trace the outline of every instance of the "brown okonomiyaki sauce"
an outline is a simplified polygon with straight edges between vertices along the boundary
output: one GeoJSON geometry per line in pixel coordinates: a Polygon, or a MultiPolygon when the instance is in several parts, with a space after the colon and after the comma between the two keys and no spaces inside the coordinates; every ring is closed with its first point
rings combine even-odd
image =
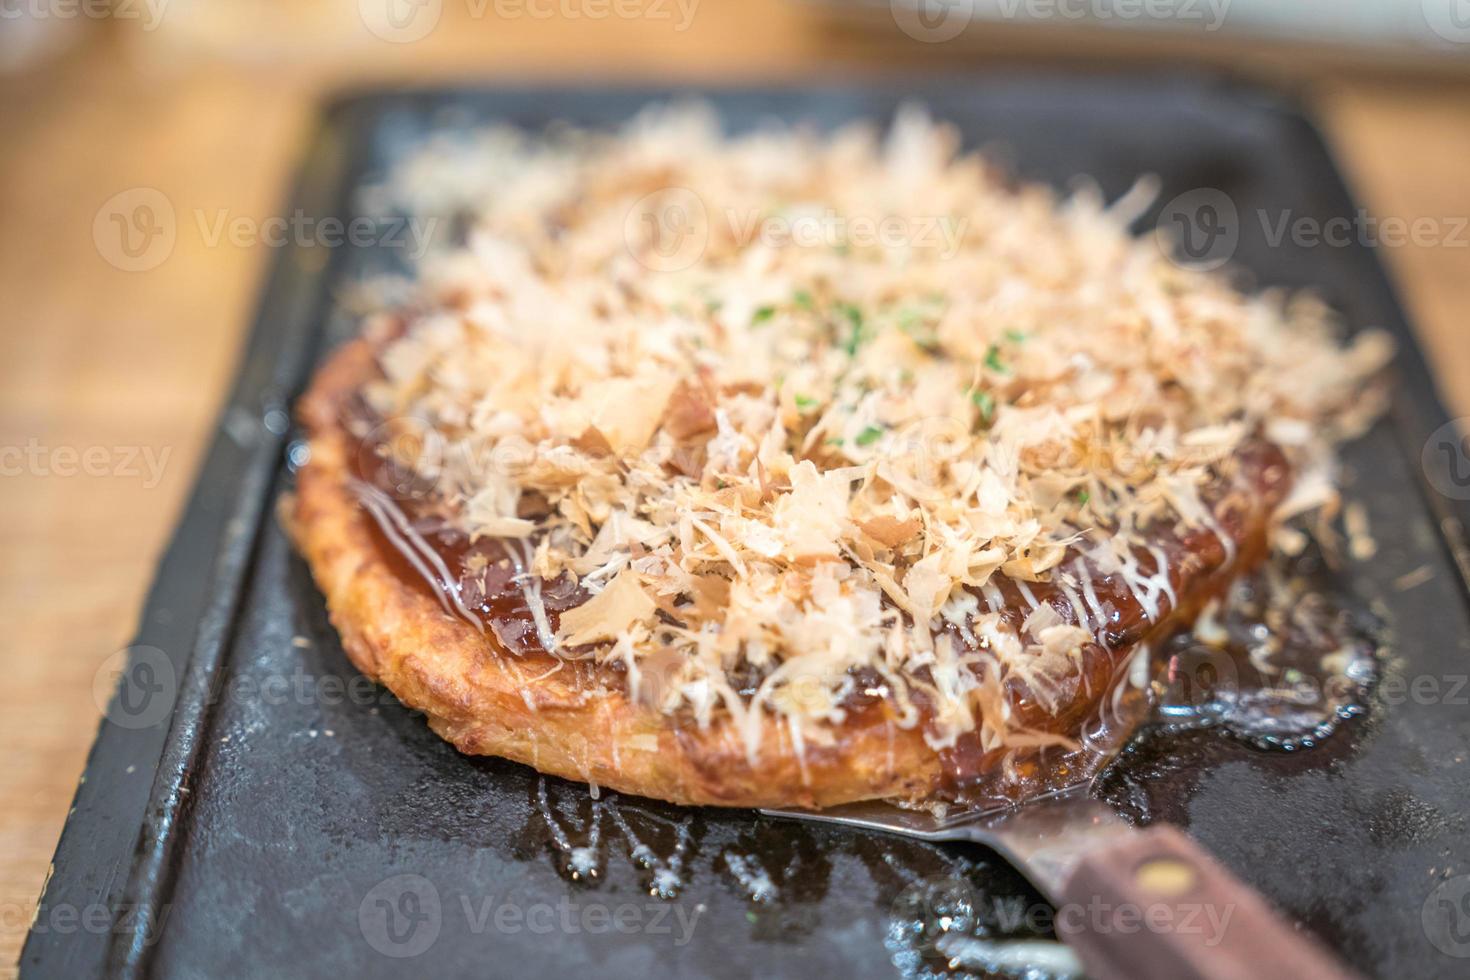
{"type": "MultiPolygon", "coordinates": [[[[1019,582],[996,573],[985,590],[973,590],[980,611],[995,611],[1015,630],[1040,603],[1091,632],[1094,641],[1084,645],[1075,689],[1050,711],[1016,678],[1005,681],[1013,712],[1028,731],[1065,736],[1070,744],[984,750],[975,731],[941,752],[946,776],[941,799],[977,809],[1005,806],[1086,781],[1108,765],[1143,724],[1187,729],[1211,726],[1260,748],[1298,751],[1316,746],[1344,720],[1362,712],[1376,660],[1376,626],[1333,591],[1320,554],[1263,560],[1264,536],[1251,531],[1238,486],[1274,502],[1284,497],[1290,480],[1281,452],[1259,440],[1234,460],[1232,476],[1201,494],[1217,513],[1215,528],[1149,528],[1154,550],[1135,550],[1139,572],[1170,584],[1145,602],[1119,575],[1099,573],[1081,556],[1062,564],[1088,583],[1087,595],[1058,583],[1019,582]],[[1142,670],[1134,658],[1143,642],[1150,644],[1142,670]],[[1196,583],[1185,597],[1174,598],[1186,578],[1196,583]],[[1251,566],[1257,570],[1238,578],[1234,569],[1251,566]]],[[[532,549],[516,541],[472,540],[452,526],[434,487],[386,451],[387,429],[359,401],[347,412],[347,428],[356,441],[354,485],[382,560],[407,584],[439,602],[449,614],[466,618],[532,667],[560,659],[586,685],[622,685],[622,664],[595,664],[592,649],[548,652],[561,614],[591,597],[568,576],[546,581],[529,574],[532,549]],[[545,612],[539,623],[526,596],[534,589],[545,612]]],[[[882,688],[875,674],[843,703],[851,716],[882,709],[882,688]]],[[[974,650],[977,642],[965,625],[944,624],[959,649],[974,650]]],[[[732,677],[740,693],[753,697],[761,677],[732,677]]],[[[672,624],[678,608],[660,613],[672,624]]],[[[927,712],[920,690],[914,703],[927,712]]]]}

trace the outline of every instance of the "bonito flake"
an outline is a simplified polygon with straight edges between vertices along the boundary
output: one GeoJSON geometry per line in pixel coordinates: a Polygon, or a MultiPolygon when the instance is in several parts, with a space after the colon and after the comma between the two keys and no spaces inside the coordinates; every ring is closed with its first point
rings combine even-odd
{"type": "Polygon", "coordinates": [[[495,130],[466,150],[427,153],[382,191],[407,208],[449,206],[425,188],[474,215],[467,244],[427,262],[402,333],[382,350],[383,377],[366,392],[378,414],[428,419],[444,442],[438,490],[446,512],[467,536],[515,538],[532,546],[537,575],[569,575],[594,597],[560,616],[558,648],[595,646],[599,660],[623,662],[638,698],[707,723],[724,711],[741,724],[753,753],[760,719],[773,714],[812,739],[843,715],[843,699],[875,677],[906,725],[919,723],[910,696],[923,691],[931,745],[978,728],[987,747],[1009,739],[1006,677],[1020,678],[1053,711],[1078,682],[1078,648],[1093,640],[1083,581],[1063,570],[1080,560],[1125,578],[1146,609],[1161,610],[1164,588],[1135,574],[1150,526],[1212,526],[1201,492],[1249,438],[1275,438],[1294,468],[1313,475],[1287,506],[1293,514],[1330,503],[1333,444],[1362,430],[1382,404],[1372,380],[1392,354],[1385,336],[1368,330],[1344,347],[1328,310],[1309,298],[1237,292],[1226,278],[1176,266],[1151,236],[1133,237],[1127,228],[1146,204],[1146,187],[1110,208],[1088,187],[1063,200],[1044,187],[1015,185],[977,156],[958,155],[956,133],[913,109],[902,111],[885,139],[862,125],[828,135],[776,128],[727,139],[707,110],[659,108],[612,136],[568,133],[540,142],[495,130]],[[1059,581],[1079,608],[1076,624],[1034,612],[1019,631],[972,601],[999,574],[1023,584],[1059,581]]]}

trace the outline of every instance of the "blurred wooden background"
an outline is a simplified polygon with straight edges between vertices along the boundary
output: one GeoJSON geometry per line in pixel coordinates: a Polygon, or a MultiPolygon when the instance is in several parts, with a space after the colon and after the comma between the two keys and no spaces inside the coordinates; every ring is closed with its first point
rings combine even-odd
{"type": "MultiPolygon", "coordinates": [[[[1448,221],[1470,215],[1470,83],[1463,74],[1405,64],[1344,66],[1331,53],[1238,41],[1165,43],[1163,38],[997,28],[951,43],[920,43],[897,32],[842,26],[819,4],[757,0],[643,0],[628,7],[589,0],[442,0],[442,18],[425,38],[401,44],[372,33],[388,0],[152,0],[120,0],[112,22],[61,24],[12,59],[35,62],[0,79],[0,287],[6,328],[0,332],[0,447],[34,447],[35,463],[11,450],[0,485],[0,621],[6,624],[0,693],[0,798],[0,964],[14,963],[99,717],[92,681],[104,660],[127,643],[157,556],[186,496],[271,255],[269,247],[205,243],[198,234],[181,234],[169,260],[151,271],[128,273],[108,263],[93,242],[93,221],[104,201],[138,186],[159,189],[182,212],[197,209],[259,219],[279,209],[318,97],[340,85],[371,81],[606,78],[721,81],[789,79],[902,69],[978,67],[1021,58],[1116,66],[1197,57],[1275,79],[1305,99],[1317,113],[1361,199],[1375,215],[1448,221]],[[66,449],[105,448],[113,473],[66,475],[66,449]],[[159,477],[124,472],[124,453],[145,450],[163,466],[159,477]],[[587,16],[597,10],[645,10],[642,17],[587,16]]],[[[1470,250],[1461,245],[1407,245],[1383,250],[1436,368],[1452,413],[1470,415],[1470,341],[1461,321],[1470,304],[1470,250]]]]}

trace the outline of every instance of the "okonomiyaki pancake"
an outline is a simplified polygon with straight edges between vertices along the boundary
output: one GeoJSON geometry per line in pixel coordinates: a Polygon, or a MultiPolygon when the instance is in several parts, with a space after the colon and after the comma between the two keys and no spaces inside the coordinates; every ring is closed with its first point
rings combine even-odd
{"type": "MultiPolygon", "coordinates": [[[[536,141],[507,129],[483,136],[466,244],[426,261],[410,290],[365,319],[362,334],[325,362],[298,408],[311,448],[285,516],[351,658],[465,753],[503,756],[560,776],[681,803],[763,807],[1017,794],[1105,758],[1140,716],[1163,640],[1208,613],[1234,580],[1300,536],[1286,524],[1336,507],[1334,448],[1376,417],[1389,342],[1373,331],[1342,343],[1329,311],[1310,298],[1239,292],[1226,277],[1177,266],[1155,240],[1128,232],[1148,197],[1145,186],[1109,207],[1086,188],[1069,198],[1007,180],[916,110],[899,114],[885,138],[862,126],[826,135],[778,129],[730,139],[699,109],[655,109],[615,136],[568,132],[536,141]]],[[[407,166],[395,194],[426,207],[464,167],[439,166],[431,153],[407,166]]]]}

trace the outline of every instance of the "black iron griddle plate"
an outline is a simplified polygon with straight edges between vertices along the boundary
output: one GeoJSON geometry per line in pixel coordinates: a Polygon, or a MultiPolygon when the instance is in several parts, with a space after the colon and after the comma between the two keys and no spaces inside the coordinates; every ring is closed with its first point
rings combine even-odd
{"type": "MultiPolygon", "coordinates": [[[[967,892],[984,931],[1022,936],[1046,921],[1017,915],[1039,901],[1010,869],[972,847],[940,848],[762,819],[748,812],[690,811],[630,798],[601,806],[598,880],[574,880],[556,833],[585,844],[595,815],[587,790],[506,762],[462,758],[391,697],[354,679],[308,574],[271,516],[274,498],[289,487],[285,414],[315,360],[353,327],[333,306],[343,284],[396,262],[394,249],[298,247],[282,251],[220,436],[145,613],[139,641],[152,671],[103,725],[22,964],[28,976],[155,975],[167,977],[550,976],[912,976],[940,964],[906,925],[915,909],[967,892]],[[629,833],[667,856],[683,823],[688,835],[678,898],[650,898],[654,872],[636,862],[629,833]],[[62,928],[57,909],[107,906],[109,929],[62,928]],[[145,682],[163,691],[167,711],[131,715],[145,682]],[[751,901],[766,878],[769,900],[751,901]]],[[[1345,570],[1358,594],[1383,603],[1401,654],[1389,677],[1421,685],[1388,688],[1371,713],[1318,750],[1297,755],[1259,751],[1206,731],[1163,747],[1146,737],[1109,780],[1107,792],[1138,815],[1176,822],[1368,976],[1465,976],[1470,950],[1470,831],[1470,720],[1465,589],[1452,561],[1464,504],[1429,489],[1420,451],[1445,417],[1378,263],[1369,249],[1268,242],[1281,217],[1325,220],[1357,213],[1314,130],[1295,112],[1258,92],[1191,78],[1085,79],[1010,76],[951,79],[939,84],[708,93],[732,130],[773,117],[828,125],[859,117],[887,118],[901,98],[917,97],[1027,178],[1060,185],[1089,174],[1112,199],[1145,171],[1162,177],[1162,202],[1199,187],[1224,191],[1236,208],[1237,262],[1262,285],[1311,286],[1343,313],[1350,327],[1383,326],[1401,338],[1401,393],[1394,414],[1347,454],[1381,552],[1345,570]]],[[[538,128],[553,120],[610,125],[669,92],[579,89],[383,94],[352,98],[327,111],[293,204],[307,214],[351,218],[355,189],[432,134],[499,119],[538,128]]],[[[1449,469],[1427,475],[1458,497],[1449,469]]],[[[1445,443],[1445,463],[1460,463],[1458,444],[1445,443]]]]}

